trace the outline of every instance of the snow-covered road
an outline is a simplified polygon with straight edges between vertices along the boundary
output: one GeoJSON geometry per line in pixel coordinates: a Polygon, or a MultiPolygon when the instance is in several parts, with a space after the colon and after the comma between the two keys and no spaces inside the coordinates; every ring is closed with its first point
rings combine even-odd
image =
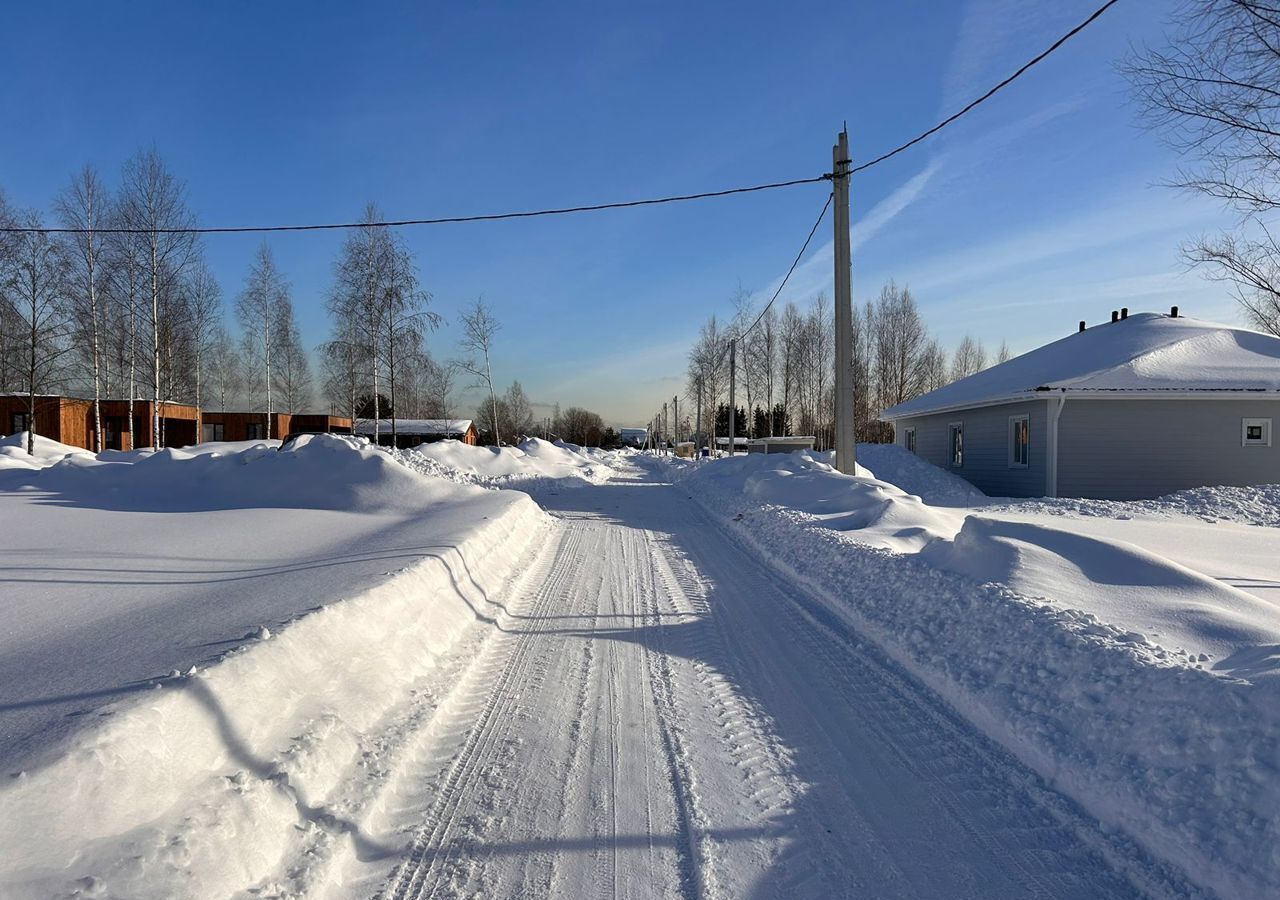
{"type": "Polygon", "coordinates": [[[605,484],[562,490],[538,498],[558,520],[503,597],[487,596],[497,629],[439,707],[381,803],[338,864],[328,887],[334,896],[767,897],[1106,897],[1195,893],[1123,838],[1107,833],[825,611],[824,605],[772,573],[658,470],[633,469],[605,484]],[[407,846],[403,855],[368,852],[368,846],[407,846]]]}

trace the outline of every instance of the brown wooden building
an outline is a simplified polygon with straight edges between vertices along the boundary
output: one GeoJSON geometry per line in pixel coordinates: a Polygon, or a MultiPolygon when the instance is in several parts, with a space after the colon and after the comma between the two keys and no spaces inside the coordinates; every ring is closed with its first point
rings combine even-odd
{"type": "Polygon", "coordinates": [[[292,433],[351,433],[351,419],[321,414],[300,414],[272,413],[269,418],[262,412],[213,412],[205,411],[203,415],[202,442],[275,439],[282,440],[292,433]]]}
{"type": "MultiPolygon", "coordinates": [[[[242,441],[268,438],[266,417],[261,413],[231,412],[204,412],[189,404],[161,402],[161,447],[181,447],[209,441],[242,441]]],[[[35,404],[35,434],[69,445],[91,450],[95,448],[93,402],[87,399],[53,395],[38,395],[35,404]]],[[[152,447],[152,400],[134,400],[131,408],[128,400],[105,399],[100,401],[104,449],[122,450],[152,447]],[[130,436],[130,412],[136,444],[130,436]]],[[[352,433],[351,419],[323,414],[295,414],[274,413],[271,418],[270,438],[281,439],[294,432],[321,433],[352,433]]],[[[0,395],[0,435],[6,436],[27,431],[29,426],[27,395],[0,395]]]]}
{"type": "MultiPolygon", "coordinates": [[[[94,449],[94,413],[92,400],[56,395],[40,395],[35,402],[35,433],[71,446],[94,449]]],[[[128,400],[105,399],[100,401],[104,449],[125,450],[151,447],[153,402],[149,400],[134,400],[131,408],[128,400]],[[133,421],[133,434],[137,441],[131,440],[129,424],[131,412],[133,421]]],[[[195,443],[200,410],[188,404],[161,402],[161,446],[180,447],[195,443]]],[[[0,428],[6,436],[28,430],[29,425],[27,396],[0,394],[0,428]]]]}

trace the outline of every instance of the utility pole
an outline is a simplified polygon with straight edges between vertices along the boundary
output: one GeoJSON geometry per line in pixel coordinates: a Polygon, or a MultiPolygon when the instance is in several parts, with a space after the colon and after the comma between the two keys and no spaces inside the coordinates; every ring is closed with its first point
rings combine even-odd
{"type": "Polygon", "coordinates": [[[703,378],[700,374],[697,379],[697,404],[696,425],[695,432],[699,451],[703,440],[701,423],[703,392],[703,378]]]}
{"type": "Polygon", "coordinates": [[[728,440],[729,453],[732,457],[736,451],[735,438],[735,403],[736,375],[736,338],[730,341],[729,403],[728,418],[728,440]]]}
{"type": "Polygon", "coordinates": [[[679,444],[680,432],[680,425],[678,411],[678,395],[673,397],[673,419],[674,429],[673,431],[675,442],[679,444]]]}
{"type": "Polygon", "coordinates": [[[855,436],[852,359],[852,316],[849,199],[850,163],[847,128],[841,131],[833,148],[834,239],[835,333],[836,346],[835,351],[836,376],[835,381],[835,463],[838,471],[852,475],[856,469],[856,440],[855,436]]]}

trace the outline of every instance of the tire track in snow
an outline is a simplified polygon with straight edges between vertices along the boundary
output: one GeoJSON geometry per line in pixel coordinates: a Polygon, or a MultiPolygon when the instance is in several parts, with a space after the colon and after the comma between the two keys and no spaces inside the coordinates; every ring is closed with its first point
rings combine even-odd
{"type": "MultiPolygon", "coordinates": [[[[903,674],[874,647],[858,638],[808,588],[788,581],[756,559],[757,552],[699,505],[696,516],[705,520],[705,527],[691,529],[701,544],[713,533],[733,546],[745,564],[717,575],[737,582],[743,592],[754,593],[763,602],[735,605],[735,612],[755,618],[757,628],[779,630],[778,623],[763,619],[762,607],[779,612],[813,657],[819,659],[841,689],[830,694],[860,726],[873,733],[901,766],[924,783],[955,824],[1019,880],[1026,897],[1089,896],[1118,888],[1114,870],[1093,866],[1090,870],[1103,881],[1093,885],[1078,870],[1080,848],[1089,848],[1129,878],[1133,887],[1152,896],[1182,892],[1157,876],[1150,877],[1103,837],[1067,800],[1042,786],[1037,778],[959,722],[940,700],[903,674]],[[1047,849],[1029,853],[1027,849],[1076,845],[1072,858],[1047,849]]],[[[708,559],[714,572],[728,554],[706,548],[698,557],[708,559]]],[[[828,732],[828,746],[839,752],[843,741],[828,732]]],[[[822,728],[824,715],[813,719],[822,728]]]]}
{"type": "Polygon", "coordinates": [[[679,733],[680,713],[676,705],[670,654],[667,649],[667,636],[654,583],[653,554],[647,534],[644,540],[644,564],[641,566],[641,554],[636,554],[636,566],[648,581],[644,593],[648,615],[645,621],[656,631],[658,647],[652,648],[647,641],[644,648],[648,684],[657,712],[657,723],[666,762],[668,783],[673,795],[676,814],[676,847],[679,855],[680,895],[687,900],[700,900],[716,896],[713,885],[707,883],[709,872],[708,861],[700,859],[702,849],[698,831],[705,833],[706,825],[698,816],[692,791],[693,779],[679,733]]]}
{"type": "Polygon", "coordinates": [[[548,568],[549,572],[523,620],[529,623],[530,633],[501,634],[495,641],[501,643],[502,667],[494,683],[469,686],[487,692],[486,700],[472,728],[444,778],[425,826],[414,843],[408,858],[394,873],[381,895],[390,900],[411,900],[432,895],[454,852],[449,842],[458,811],[469,788],[479,777],[500,736],[510,724],[512,708],[519,693],[514,687],[523,680],[529,665],[534,634],[545,628],[545,615],[554,601],[564,593],[566,580],[572,567],[564,563],[573,558],[581,536],[580,528],[566,522],[564,536],[548,568]]]}
{"type": "MultiPolygon", "coordinates": [[[[407,701],[393,708],[372,730],[357,736],[356,748],[346,772],[313,806],[326,814],[301,822],[298,827],[303,836],[278,865],[275,875],[263,880],[256,890],[309,897],[321,891],[354,849],[375,856],[386,852],[385,841],[365,835],[366,818],[376,809],[407,767],[407,760],[431,736],[442,710],[448,707],[450,691],[476,662],[486,642],[495,636],[491,625],[478,620],[475,629],[437,659],[435,666],[410,691],[407,701]]],[[[539,576],[538,560],[548,555],[552,542],[558,539],[558,525],[548,527],[524,551],[498,593],[518,597],[527,592],[532,579],[539,576]]],[[[324,723],[323,717],[309,723],[294,742],[295,747],[305,746],[312,731],[324,723]]]]}

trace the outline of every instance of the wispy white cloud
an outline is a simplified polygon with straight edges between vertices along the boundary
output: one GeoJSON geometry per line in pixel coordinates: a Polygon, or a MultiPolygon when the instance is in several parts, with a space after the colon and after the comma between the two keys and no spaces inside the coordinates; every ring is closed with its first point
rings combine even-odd
{"type": "MultiPolygon", "coordinates": [[[[928,185],[942,168],[943,158],[933,159],[919,172],[871,208],[852,224],[850,231],[850,247],[855,251],[867,243],[912,204],[918,202],[924,194],[928,185]]],[[[783,304],[790,299],[807,299],[821,291],[830,291],[833,277],[833,240],[828,240],[799,264],[778,301],[783,304]]],[[[786,273],[782,273],[769,284],[753,293],[753,298],[759,303],[767,302],[786,273]]]]}

